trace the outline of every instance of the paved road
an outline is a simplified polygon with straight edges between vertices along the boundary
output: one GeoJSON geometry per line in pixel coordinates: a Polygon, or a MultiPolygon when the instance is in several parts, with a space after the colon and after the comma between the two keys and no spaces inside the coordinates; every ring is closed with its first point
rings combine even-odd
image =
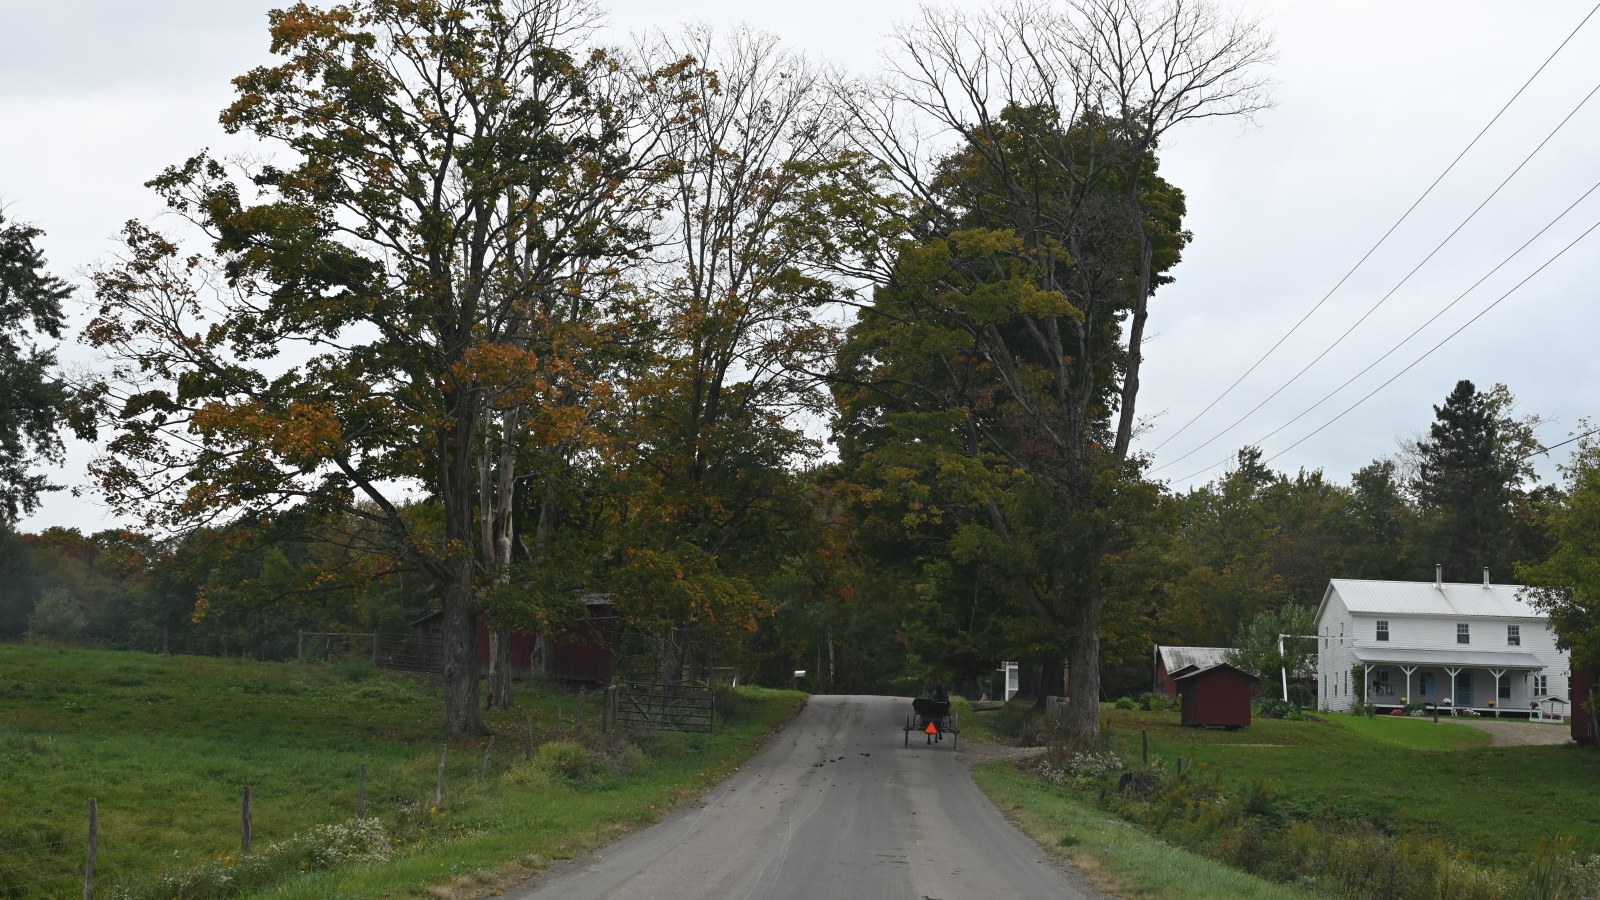
{"type": "Polygon", "coordinates": [[[972,782],[965,763],[946,741],[929,747],[914,733],[911,748],[901,748],[907,700],[881,697],[818,696],[748,765],[693,805],[586,858],[558,866],[511,896],[526,900],[687,900],[691,898],[859,898],[875,900],[984,900],[1098,897],[1082,876],[1049,859],[1039,847],[1003,819],[972,782]]]}

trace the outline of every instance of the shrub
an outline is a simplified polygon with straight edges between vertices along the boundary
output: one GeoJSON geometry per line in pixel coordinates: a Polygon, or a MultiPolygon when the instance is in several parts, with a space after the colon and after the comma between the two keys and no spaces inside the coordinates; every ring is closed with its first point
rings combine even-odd
{"type": "Polygon", "coordinates": [[[1139,708],[1139,704],[1132,698],[1125,696],[1115,701],[1115,709],[1131,710],[1139,708]]]}
{"type": "Polygon", "coordinates": [[[65,590],[54,588],[44,591],[28,621],[32,636],[63,641],[75,640],[84,629],[87,623],[77,604],[65,590]]]}
{"type": "Polygon", "coordinates": [[[1169,710],[1175,706],[1175,699],[1163,694],[1151,692],[1147,692],[1140,695],[1138,702],[1140,708],[1146,711],[1158,711],[1169,710]]]}
{"type": "Polygon", "coordinates": [[[539,746],[533,759],[537,766],[551,775],[573,781],[585,781],[597,775],[605,768],[604,759],[576,742],[570,741],[554,741],[539,746]]]}
{"type": "Polygon", "coordinates": [[[1265,718],[1285,719],[1299,716],[1301,711],[1299,706],[1290,701],[1277,698],[1265,698],[1257,703],[1257,714],[1265,718]]]}
{"type": "Polygon", "coordinates": [[[136,899],[147,897],[218,898],[240,896],[288,879],[302,872],[330,869],[340,866],[381,864],[388,861],[391,843],[381,823],[375,817],[336,824],[320,825],[282,841],[269,844],[247,857],[228,851],[203,864],[162,875],[144,884],[133,886],[117,896],[136,899]]]}

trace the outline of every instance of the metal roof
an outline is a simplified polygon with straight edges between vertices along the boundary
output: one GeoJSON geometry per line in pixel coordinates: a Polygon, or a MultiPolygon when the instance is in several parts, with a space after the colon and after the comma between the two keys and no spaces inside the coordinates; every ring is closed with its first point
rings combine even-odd
{"type": "Polygon", "coordinates": [[[1547,617],[1517,595],[1524,587],[1510,584],[1477,584],[1445,583],[1439,586],[1431,582],[1378,581],[1343,579],[1331,579],[1324,603],[1335,594],[1352,613],[1378,614],[1432,615],[1457,617],[1525,618],[1543,620],[1547,617]]]}
{"type": "Polygon", "coordinates": [[[1358,660],[1368,663],[1411,664],[1434,666],[1446,665],[1481,668],[1542,670],[1548,665],[1532,652],[1518,651],[1423,649],[1411,649],[1400,647],[1379,647],[1357,644],[1350,649],[1358,660]]]}
{"type": "Polygon", "coordinates": [[[1203,669],[1226,661],[1226,655],[1232,648],[1162,646],[1158,645],[1158,650],[1169,674],[1187,666],[1193,666],[1203,669]]]}
{"type": "Polygon", "coordinates": [[[1228,669],[1239,673],[1254,681],[1260,681],[1259,677],[1243,669],[1225,662],[1221,662],[1210,666],[1199,668],[1173,677],[1174,682],[1189,680],[1208,673],[1217,669],[1228,669]]]}

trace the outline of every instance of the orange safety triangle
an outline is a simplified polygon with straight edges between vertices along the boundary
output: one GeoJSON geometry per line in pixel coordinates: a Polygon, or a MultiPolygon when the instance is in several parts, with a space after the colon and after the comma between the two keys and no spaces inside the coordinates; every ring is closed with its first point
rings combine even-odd
{"type": "Polygon", "coordinates": [[[933,722],[929,722],[923,731],[928,734],[936,734],[939,732],[938,725],[933,722]]]}

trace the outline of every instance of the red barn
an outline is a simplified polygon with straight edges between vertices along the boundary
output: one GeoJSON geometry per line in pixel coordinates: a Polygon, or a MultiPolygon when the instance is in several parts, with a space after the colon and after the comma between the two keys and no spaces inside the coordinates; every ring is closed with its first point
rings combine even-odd
{"type": "Polygon", "coordinates": [[[1219,663],[1205,668],[1198,668],[1177,676],[1173,680],[1181,696],[1181,723],[1186,726],[1220,726],[1233,729],[1249,726],[1251,720],[1253,685],[1259,681],[1258,677],[1227,663],[1219,663]]]}

